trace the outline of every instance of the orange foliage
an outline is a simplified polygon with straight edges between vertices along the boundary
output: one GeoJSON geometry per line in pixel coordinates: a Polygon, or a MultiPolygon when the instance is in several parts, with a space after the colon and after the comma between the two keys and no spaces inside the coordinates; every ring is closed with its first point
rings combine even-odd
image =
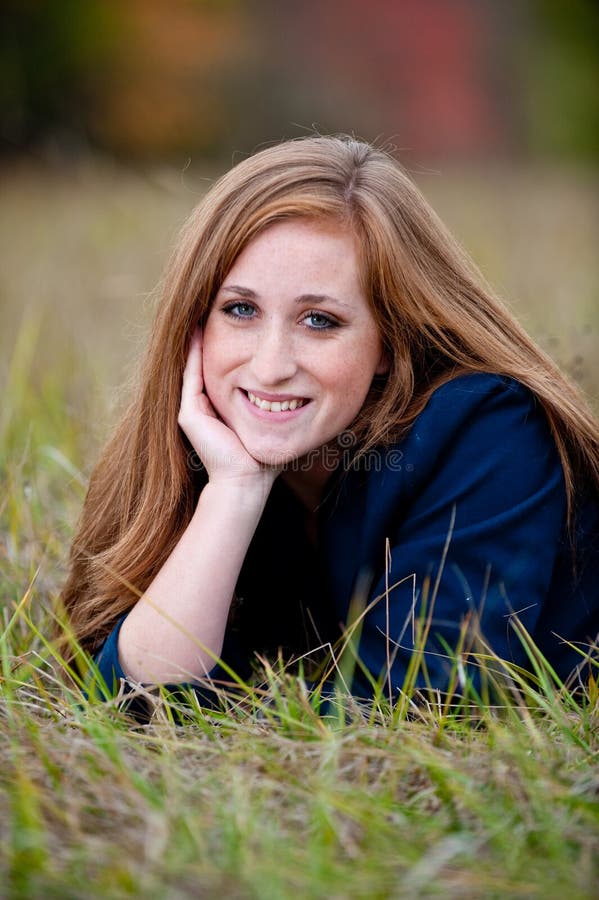
{"type": "Polygon", "coordinates": [[[101,112],[92,123],[93,134],[104,143],[128,155],[149,157],[164,155],[180,150],[211,148],[219,144],[226,126],[226,107],[222,95],[223,75],[251,53],[242,15],[236,5],[227,4],[224,11],[216,4],[209,6],[188,0],[130,0],[118,8],[122,30],[120,46],[107,77],[109,82],[101,112]]]}

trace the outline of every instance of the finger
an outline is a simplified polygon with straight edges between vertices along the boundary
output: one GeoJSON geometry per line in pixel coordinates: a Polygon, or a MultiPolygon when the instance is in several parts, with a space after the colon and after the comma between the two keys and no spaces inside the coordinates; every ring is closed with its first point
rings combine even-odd
{"type": "Polygon", "coordinates": [[[182,397],[182,404],[190,400],[194,399],[203,392],[202,359],[201,345],[202,339],[200,328],[196,328],[192,336],[187,359],[183,374],[182,397]]]}

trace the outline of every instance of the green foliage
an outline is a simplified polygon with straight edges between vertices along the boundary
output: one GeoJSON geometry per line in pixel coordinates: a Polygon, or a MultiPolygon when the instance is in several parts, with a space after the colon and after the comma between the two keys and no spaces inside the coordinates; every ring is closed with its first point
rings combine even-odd
{"type": "Polygon", "coordinates": [[[0,787],[5,798],[0,873],[12,896],[83,896],[92,881],[95,896],[162,896],[289,897],[508,896],[591,897],[598,876],[599,814],[596,760],[599,749],[598,691],[593,680],[586,695],[576,697],[555,685],[541,662],[537,680],[522,680],[516,670],[508,672],[519,691],[499,691],[493,708],[467,696],[467,702],[444,705],[439,697],[413,694],[394,707],[381,700],[367,706],[340,695],[341,715],[319,716],[303,682],[267,667],[264,686],[234,697],[217,714],[157,697],[151,725],[140,725],[121,710],[119,698],[105,703],[87,701],[76,678],[61,684],[53,672],[51,647],[30,618],[31,598],[24,598],[0,640],[2,671],[0,787]]]}
{"type": "Polygon", "coordinates": [[[594,0],[574,0],[566,4],[557,0],[536,0],[532,4],[532,22],[526,35],[521,35],[520,62],[523,76],[521,102],[527,129],[528,148],[535,156],[597,160],[599,156],[599,57],[597,50],[599,39],[599,11],[594,0]]]}
{"type": "Polygon", "coordinates": [[[67,129],[85,139],[86,106],[92,101],[116,45],[118,30],[118,16],[114,5],[96,0],[59,0],[55,2],[22,2],[18,0],[5,0],[0,41],[0,109],[2,121],[2,135],[9,145],[18,146],[49,131],[67,129]]]}

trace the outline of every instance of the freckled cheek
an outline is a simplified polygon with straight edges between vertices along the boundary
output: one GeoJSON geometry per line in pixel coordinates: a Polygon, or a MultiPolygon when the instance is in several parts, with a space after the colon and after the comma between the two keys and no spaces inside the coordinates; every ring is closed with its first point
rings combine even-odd
{"type": "Polygon", "coordinates": [[[378,339],[374,339],[362,341],[357,340],[340,348],[338,352],[329,353],[324,357],[319,359],[313,370],[323,386],[338,392],[349,391],[353,395],[363,393],[365,397],[371,385],[381,352],[378,339]]]}
{"type": "Polygon", "coordinates": [[[207,382],[220,377],[232,371],[244,362],[251,353],[251,348],[247,347],[248,341],[239,336],[229,333],[224,333],[217,328],[211,328],[207,326],[204,333],[203,352],[203,358],[204,376],[207,382]]]}

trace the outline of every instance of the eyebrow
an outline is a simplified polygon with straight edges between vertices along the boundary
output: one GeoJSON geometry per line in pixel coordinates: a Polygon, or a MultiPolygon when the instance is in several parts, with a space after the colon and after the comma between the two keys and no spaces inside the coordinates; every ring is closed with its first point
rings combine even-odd
{"type": "MultiPolygon", "coordinates": [[[[349,304],[331,295],[311,293],[306,293],[300,295],[293,300],[297,304],[330,302],[340,307],[348,308],[349,304]]],[[[259,294],[249,288],[237,285],[223,285],[220,290],[234,293],[245,298],[255,300],[259,299],[259,294]]]]}

